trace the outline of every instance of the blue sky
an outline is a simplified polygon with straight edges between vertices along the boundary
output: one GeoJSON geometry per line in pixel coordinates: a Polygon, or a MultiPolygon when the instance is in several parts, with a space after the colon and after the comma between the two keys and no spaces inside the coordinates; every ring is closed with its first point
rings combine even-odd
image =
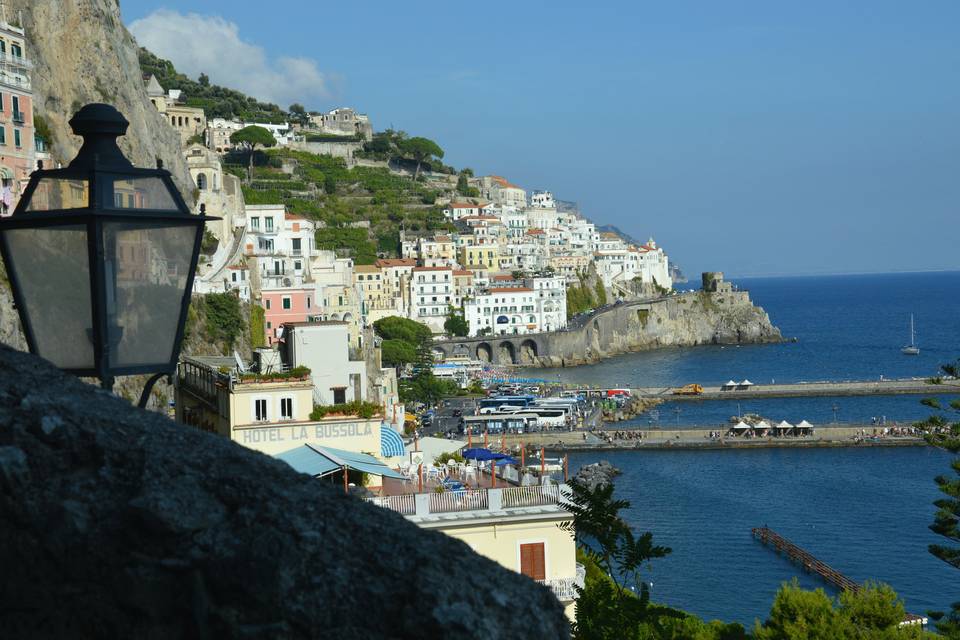
{"type": "Polygon", "coordinates": [[[551,189],[558,198],[577,201],[584,213],[599,223],[611,223],[642,240],[652,235],[690,275],[712,268],[740,276],[959,269],[960,207],[960,38],[960,4],[954,1],[746,2],[402,2],[323,3],[289,0],[268,11],[261,2],[122,0],[123,19],[139,39],[187,71],[206,71],[213,81],[289,105],[293,96],[312,110],[348,105],[369,113],[377,130],[390,126],[435,139],[446,151],[446,163],[505,176],[528,189],[551,189]]]}

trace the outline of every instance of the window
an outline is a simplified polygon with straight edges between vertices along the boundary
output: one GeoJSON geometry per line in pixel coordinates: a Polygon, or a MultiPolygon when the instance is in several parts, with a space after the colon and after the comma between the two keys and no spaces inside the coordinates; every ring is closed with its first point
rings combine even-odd
{"type": "Polygon", "coordinates": [[[330,388],[333,392],[334,400],[334,404],[344,404],[346,401],[346,387],[338,387],[336,388],[330,388]]]}
{"type": "Polygon", "coordinates": [[[273,231],[274,229],[273,218],[271,217],[266,217],[264,218],[265,226],[265,231],[269,233],[273,231]]]}
{"type": "Polygon", "coordinates": [[[266,310],[270,310],[271,308],[271,303],[270,299],[266,299],[265,302],[265,308],[266,310]]]}
{"type": "Polygon", "coordinates": [[[282,308],[286,310],[287,310],[291,309],[292,303],[291,298],[285,295],[282,299],[282,308]]]}
{"type": "Polygon", "coordinates": [[[545,580],[545,566],[544,543],[525,544],[520,544],[520,573],[529,577],[535,580],[545,580]]]}
{"type": "Polygon", "coordinates": [[[11,52],[12,56],[17,57],[22,57],[22,47],[18,44],[11,44],[11,52]]]}
{"type": "Polygon", "coordinates": [[[306,308],[309,309],[311,308],[311,299],[312,298],[308,297],[306,299],[306,308]]]}
{"type": "MultiPolygon", "coordinates": [[[[3,95],[4,94],[0,93],[0,112],[4,112],[4,106],[3,95]]],[[[2,48],[0,48],[0,53],[2,53],[2,48]]],[[[2,41],[0,41],[0,45],[2,45],[2,41]]]]}
{"type": "MultiPolygon", "coordinates": [[[[293,255],[301,255],[301,238],[294,238],[291,240],[292,244],[292,249],[293,255]]],[[[272,223],[272,219],[271,220],[272,223]]]]}
{"type": "Polygon", "coordinates": [[[18,148],[22,147],[21,146],[21,132],[20,130],[15,128],[14,131],[14,138],[15,146],[18,148]]]}
{"type": "Polygon", "coordinates": [[[281,418],[284,419],[289,420],[293,419],[293,399],[288,397],[289,398],[281,398],[280,403],[280,408],[281,418]]]}
{"type": "Polygon", "coordinates": [[[272,329],[272,322],[268,321],[266,323],[266,328],[268,329],[272,329]]]}
{"type": "Polygon", "coordinates": [[[267,405],[268,404],[266,399],[254,399],[254,416],[256,421],[261,422],[268,420],[267,405]]]}
{"type": "Polygon", "coordinates": [[[294,267],[295,271],[299,271],[302,270],[302,262],[303,261],[298,260],[294,261],[294,267]]]}
{"type": "Polygon", "coordinates": [[[251,217],[250,220],[251,225],[251,229],[255,230],[259,230],[260,228],[260,218],[258,217],[251,217]]]}

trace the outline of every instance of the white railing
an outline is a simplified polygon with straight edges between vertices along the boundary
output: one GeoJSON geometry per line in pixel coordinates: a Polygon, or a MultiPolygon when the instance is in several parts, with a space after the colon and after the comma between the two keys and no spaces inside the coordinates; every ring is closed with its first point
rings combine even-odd
{"type": "Polygon", "coordinates": [[[551,504],[559,504],[561,497],[559,485],[552,485],[548,486],[540,485],[533,485],[527,486],[507,488],[502,490],[502,504],[503,508],[537,506],[551,504]]]}
{"type": "Polygon", "coordinates": [[[544,580],[538,580],[537,582],[551,589],[559,601],[572,601],[578,598],[577,587],[584,589],[585,571],[583,565],[577,563],[575,577],[544,580]]]}
{"type": "Polygon", "coordinates": [[[401,495],[367,498],[368,501],[378,506],[392,510],[403,515],[413,515],[416,510],[414,493],[401,495]]]}
{"type": "Polygon", "coordinates": [[[486,490],[478,490],[446,491],[442,493],[432,493],[429,497],[429,513],[445,513],[488,509],[488,494],[486,490]]]}

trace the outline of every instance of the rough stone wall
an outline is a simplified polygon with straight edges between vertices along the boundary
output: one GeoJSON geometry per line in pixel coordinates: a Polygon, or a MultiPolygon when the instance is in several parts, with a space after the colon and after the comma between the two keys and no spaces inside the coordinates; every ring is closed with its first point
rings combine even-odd
{"type": "Polygon", "coordinates": [[[366,504],[334,487],[295,472],[283,463],[223,439],[142,411],[59,372],[38,358],[0,346],[0,568],[0,629],[10,638],[113,637],[158,638],[567,638],[569,633],[561,606],[547,589],[472,552],[467,545],[440,533],[420,529],[392,511],[366,504]]]}
{"type": "Polygon", "coordinates": [[[497,364],[518,364],[549,367],[570,366],[593,363],[612,355],[667,346],[690,346],[706,344],[747,344],[781,342],[783,337],[763,309],[752,304],[747,292],[710,293],[698,292],[677,295],[648,303],[626,303],[608,308],[593,317],[582,326],[559,332],[438,341],[434,345],[448,355],[461,354],[490,360],[497,364]],[[530,345],[535,344],[536,356],[530,345]]]}
{"type": "Polygon", "coordinates": [[[75,156],[82,140],[73,135],[67,122],[79,107],[89,102],[105,102],[113,105],[131,122],[127,135],[119,139],[120,147],[136,166],[154,168],[158,156],[172,173],[186,200],[192,203],[194,187],[181,152],[180,137],[162,118],[147,97],[137,56],[137,45],[121,21],[119,5],[116,0],[5,0],[8,19],[22,14],[27,41],[25,55],[33,61],[32,81],[35,113],[44,116],[49,123],[54,139],[52,156],[65,164],[75,156]]]}
{"type": "Polygon", "coordinates": [[[615,307],[591,320],[580,330],[547,335],[542,350],[534,364],[541,366],[572,366],[595,362],[612,355],[667,346],[690,346],[708,344],[731,344],[780,342],[782,338],[779,330],[771,324],[769,317],[763,309],[753,305],[745,291],[722,294],[698,292],[673,296],[662,301],[648,304],[626,304],[615,307]]]}

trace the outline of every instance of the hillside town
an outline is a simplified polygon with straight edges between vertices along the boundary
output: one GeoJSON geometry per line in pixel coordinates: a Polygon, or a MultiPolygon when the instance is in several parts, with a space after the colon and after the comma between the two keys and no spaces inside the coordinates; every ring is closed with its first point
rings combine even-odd
{"type": "MultiPolygon", "coordinates": [[[[422,329],[417,350],[428,352],[431,338],[529,335],[564,331],[570,318],[592,311],[568,306],[567,287],[580,286],[589,275],[613,300],[640,299],[669,292],[672,284],[667,254],[651,239],[638,247],[614,233],[601,231],[572,205],[556,201],[550,190],[529,191],[498,175],[456,177],[418,165],[414,169],[360,156],[375,135],[370,117],[351,108],[340,108],[281,123],[211,117],[179,87],[163,87],[155,75],[143,75],[143,92],[164,123],[177,135],[194,188],[193,210],[220,219],[208,224],[193,286],[193,296],[227,295],[250,307],[253,336],[252,360],[235,351],[217,355],[182,354],[170,409],[176,420],[278,458],[305,473],[337,482],[420,525],[464,540],[477,551],[550,587],[573,620],[577,588],[584,585],[584,567],[576,561],[574,539],[556,526],[573,521],[559,488],[568,475],[565,461],[546,458],[542,447],[504,444],[507,435],[570,431],[599,422],[599,405],[582,394],[562,396],[540,387],[497,386],[481,353],[475,361],[427,362],[427,378],[448,385],[442,393],[402,394],[403,378],[416,380],[421,361],[383,363],[381,322],[413,322],[422,329]],[[254,187],[254,148],[235,134],[252,129],[268,132],[267,146],[339,159],[347,169],[361,165],[424,184],[436,196],[421,206],[443,213],[435,228],[399,229],[394,245],[362,260],[347,248],[321,248],[316,240],[325,221],[293,211],[284,200],[246,202],[254,187]],[[452,410],[442,394],[467,389],[492,395],[490,400],[461,402],[452,410]],[[246,171],[235,160],[246,151],[250,164],[246,171]],[[488,440],[500,436],[499,448],[488,440]]],[[[0,22],[0,176],[3,182],[1,216],[13,214],[35,170],[67,162],[46,152],[50,132],[41,114],[34,115],[28,38],[23,28],[0,22]]],[[[297,157],[282,156],[279,173],[294,175],[297,157]]],[[[354,221],[349,228],[370,230],[369,221],[354,221]]],[[[603,402],[624,404],[620,392],[603,402]]]]}

